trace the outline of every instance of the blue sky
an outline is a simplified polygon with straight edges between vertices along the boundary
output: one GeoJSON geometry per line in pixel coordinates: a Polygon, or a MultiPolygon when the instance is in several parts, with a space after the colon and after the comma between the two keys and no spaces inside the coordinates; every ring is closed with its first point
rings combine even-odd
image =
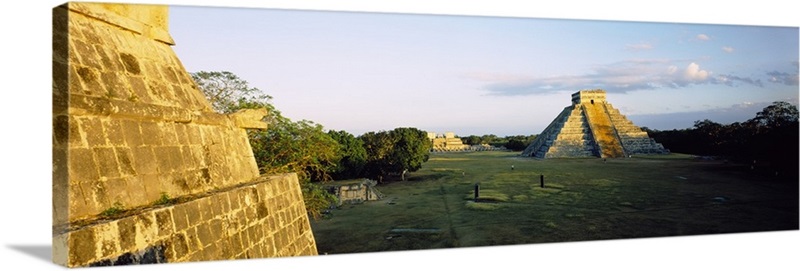
{"type": "Polygon", "coordinates": [[[234,73],[273,97],[275,106],[292,120],[309,119],[321,124],[327,129],[344,130],[354,134],[409,126],[440,133],[451,131],[459,135],[481,134],[511,135],[540,133],[570,101],[570,94],[582,89],[606,89],[610,102],[638,125],[658,129],[689,128],[695,120],[709,119],[723,123],[747,120],[773,101],[798,102],[798,27],[778,27],[673,23],[642,23],[582,20],[539,19],[481,16],[426,15],[412,14],[173,6],[170,10],[170,31],[176,43],[173,48],[189,72],[226,70],[234,73]]]}

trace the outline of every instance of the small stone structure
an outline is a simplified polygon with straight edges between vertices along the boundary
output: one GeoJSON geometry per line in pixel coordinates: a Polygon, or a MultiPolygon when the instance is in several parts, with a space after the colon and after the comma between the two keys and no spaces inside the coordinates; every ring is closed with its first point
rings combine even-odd
{"type": "Polygon", "coordinates": [[[562,111],[528,147],[523,151],[522,156],[545,158],[574,157],[623,157],[635,154],[663,154],[670,153],[661,144],[656,142],[644,131],[629,120],[610,104],[606,100],[606,92],[602,90],[584,90],[572,94],[572,105],[565,107],[562,111]]]}
{"type": "Polygon", "coordinates": [[[451,132],[447,132],[444,134],[438,134],[430,132],[429,131],[428,136],[432,143],[432,147],[431,151],[435,152],[456,151],[465,151],[469,150],[470,146],[464,144],[460,138],[456,137],[455,133],[451,132]]]}
{"type": "Polygon", "coordinates": [[[337,206],[341,206],[343,204],[361,203],[365,201],[373,201],[382,199],[385,196],[376,188],[377,182],[373,180],[364,179],[356,183],[350,182],[336,182],[332,185],[328,186],[328,190],[338,198],[337,206]]]}
{"type": "Polygon", "coordinates": [[[70,267],[308,255],[317,255],[316,246],[296,174],[260,176],[245,129],[264,129],[266,110],[247,110],[228,115],[216,114],[169,46],[174,43],[167,30],[167,6],[90,3],[69,3],[53,8],[53,262],[70,267]]]}

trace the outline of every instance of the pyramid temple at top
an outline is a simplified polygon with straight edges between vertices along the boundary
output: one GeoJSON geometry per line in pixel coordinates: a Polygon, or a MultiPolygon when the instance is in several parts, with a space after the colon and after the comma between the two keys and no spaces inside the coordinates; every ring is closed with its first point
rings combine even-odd
{"type": "Polygon", "coordinates": [[[565,107],[562,111],[528,147],[523,151],[522,156],[543,158],[580,157],[596,157],[609,158],[624,157],[635,154],[665,154],[670,153],[662,145],[649,137],[647,133],[635,125],[610,104],[606,100],[606,94],[604,90],[583,90],[572,94],[572,105],[565,107]]]}

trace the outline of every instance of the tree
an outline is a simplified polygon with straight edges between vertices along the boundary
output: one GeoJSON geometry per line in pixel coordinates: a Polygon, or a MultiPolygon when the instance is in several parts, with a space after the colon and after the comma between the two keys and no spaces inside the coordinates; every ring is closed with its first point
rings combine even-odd
{"type": "Polygon", "coordinates": [[[247,81],[241,79],[236,75],[227,71],[198,71],[200,72],[190,73],[191,77],[197,84],[200,89],[211,104],[213,109],[220,113],[231,113],[244,108],[249,108],[270,107],[267,109],[273,109],[270,103],[272,97],[265,94],[257,88],[250,87],[247,81]]]}
{"type": "Polygon", "coordinates": [[[777,101],[756,114],[756,118],[751,119],[761,127],[772,128],[779,128],[794,124],[798,122],[798,110],[796,106],[784,101],[777,101]]]}
{"type": "Polygon", "coordinates": [[[377,178],[379,182],[383,182],[383,179],[392,174],[400,175],[402,180],[405,180],[405,174],[410,171],[412,172],[421,168],[422,164],[429,159],[429,151],[433,145],[427,137],[427,133],[415,128],[400,127],[391,131],[369,132],[359,137],[364,143],[364,147],[367,153],[368,160],[365,166],[365,173],[368,177],[377,178]]]}
{"type": "Polygon", "coordinates": [[[359,177],[361,174],[367,161],[367,153],[364,147],[364,141],[345,131],[336,131],[332,130],[328,131],[328,135],[339,144],[339,153],[341,158],[337,166],[333,169],[331,174],[334,179],[350,179],[359,177]]]}
{"type": "Polygon", "coordinates": [[[248,131],[255,158],[262,174],[288,173],[292,172],[297,173],[303,194],[305,206],[309,214],[315,218],[320,217],[322,211],[331,206],[336,200],[335,196],[325,191],[319,184],[333,180],[330,174],[337,165],[339,160],[339,144],[324,132],[321,125],[305,120],[295,122],[280,116],[274,116],[274,120],[266,130],[258,130],[248,131]]]}
{"type": "Polygon", "coordinates": [[[390,171],[389,155],[393,150],[393,145],[394,143],[388,132],[383,131],[379,132],[368,132],[360,136],[359,139],[363,142],[365,150],[367,154],[367,160],[365,164],[363,174],[368,177],[378,179],[379,182],[382,182],[384,177],[386,177],[390,171]]]}
{"type": "Polygon", "coordinates": [[[304,120],[295,122],[283,116],[271,103],[272,98],[254,87],[250,87],[246,81],[227,71],[217,72],[210,72],[203,71],[190,74],[200,89],[208,99],[214,110],[220,113],[231,113],[244,108],[267,108],[268,116],[264,119],[268,124],[268,128],[264,130],[249,130],[248,134],[257,165],[261,174],[269,174],[294,172],[298,175],[306,209],[311,216],[316,218],[336,200],[334,196],[324,190],[318,183],[332,180],[329,174],[337,164],[339,160],[339,144],[324,132],[322,126],[311,121],[304,120]]]}
{"type": "Polygon", "coordinates": [[[526,143],[519,139],[513,138],[512,137],[504,146],[508,149],[514,151],[521,151],[525,149],[528,145],[530,143],[526,143]]]}
{"type": "Polygon", "coordinates": [[[462,139],[462,143],[466,144],[467,145],[479,145],[482,143],[480,137],[475,135],[470,135],[470,136],[463,138],[462,139]]]}
{"type": "Polygon", "coordinates": [[[798,175],[798,137],[800,133],[798,129],[798,111],[795,105],[785,102],[777,101],[766,107],[753,118],[744,122],[736,122],[726,125],[721,124],[708,120],[696,121],[693,128],[688,129],[665,131],[649,131],[653,138],[674,152],[680,152],[704,155],[717,155],[722,156],[733,161],[751,163],[758,161],[758,169],[764,173],[783,176],[789,180],[798,175]]]}
{"type": "Polygon", "coordinates": [[[432,143],[427,137],[427,133],[415,128],[397,128],[389,132],[394,141],[394,150],[389,157],[393,163],[393,169],[401,172],[401,179],[405,181],[405,174],[409,171],[413,172],[418,170],[423,166],[421,165],[429,159],[429,151],[432,147],[432,143]]]}

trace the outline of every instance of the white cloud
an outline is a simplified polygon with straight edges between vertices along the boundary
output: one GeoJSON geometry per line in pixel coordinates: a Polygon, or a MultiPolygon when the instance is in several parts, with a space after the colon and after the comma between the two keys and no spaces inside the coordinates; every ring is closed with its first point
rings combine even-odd
{"type": "Polygon", "coordinates": [[[733,47],[725,46],[721,48],[723,49],[722,50],[728,53],[730,53],[734,52],[734,48],[733,47]]]}
{"type": "Polygon", "coordinates": [[[565,75],[544,77],[482,73],[476,73],[468,74],[467,77],[488,83],[483,88],[491,95],[511,96],[516,95],[526,95],[599,88],[612,92],[623,92],[663,88],[678,88],[700,84],[720,84],[735,87],[741,84],[747,84],[762,87],[762,81],[750,78],[731,75],[715,75],[710,71],[702,69],[699,64],[692,62],[683,68],[679,68],[675,61],[659,59],[640,59],[595,66],[590,73],[578,75],[565,75]]]}
{"type": "Polygon", "coordinates": [[[677,72],[678,68],[677,66],[672,65],[667,68],[667,74],[675,74],[673,73],[677,72]]]}
{"type": "Polygon", "coordinates": [[[709,72],[704,70],[701,70],[698,64],[691,62],[687,67],[684,73],[686,79],[690,81],[691,82],[701,81],[705,81],[708,77],[709,76],[709,72]]]}
{"type": "Polygon", "coordinates": [[[711,39],[708,35],[704,34],[698,34],[696,37],[697,40],[706,41],[712,40],[711,39]]]}

